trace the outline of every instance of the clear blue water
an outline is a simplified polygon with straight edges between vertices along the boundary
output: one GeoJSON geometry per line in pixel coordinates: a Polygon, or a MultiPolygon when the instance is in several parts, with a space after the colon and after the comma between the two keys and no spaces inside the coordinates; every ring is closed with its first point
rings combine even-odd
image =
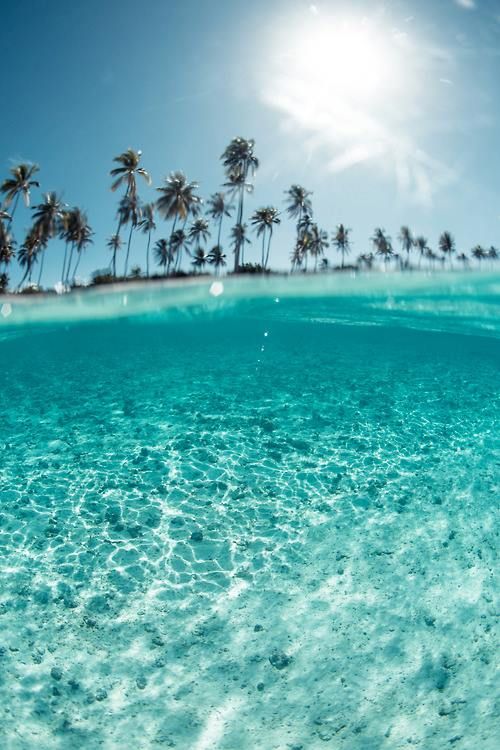
{"type": "Polygon", "coordinates": [[[0,308],[1,398],[0,422],[0,746],[6,750],[176,747],[180,750],[317,750],[393,750],[410,747],[497,750],[500,705],[496,669],[498,594],[499,403],[500,331],[499,276],[458,274],[429,277],[383,276],[224,282],[223,294],[210,294],[210,282],[87,293],[57,300],[6,300],[0,308]]]}

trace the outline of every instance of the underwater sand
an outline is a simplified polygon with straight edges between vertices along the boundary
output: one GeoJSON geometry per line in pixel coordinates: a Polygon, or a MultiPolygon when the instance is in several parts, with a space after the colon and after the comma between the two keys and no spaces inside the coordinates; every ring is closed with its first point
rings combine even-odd
{"type": "Polygon", "coordinates": [[[55,300],[9,300],[0,321],[0,747],[6,750],[173,748],[180,750],[396,750],[402,748],[495,750],[500,746],[497,672],[500,324],[498,275],[456,276],[225,281],[221,296],[209,294],[210,280],[183,286],[91,292],[55,300]]]}

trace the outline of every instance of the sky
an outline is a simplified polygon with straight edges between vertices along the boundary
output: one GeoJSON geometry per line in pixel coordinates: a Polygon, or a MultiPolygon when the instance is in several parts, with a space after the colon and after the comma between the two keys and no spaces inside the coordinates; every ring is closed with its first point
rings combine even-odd
{"type": "MultiPolygon", "coordinates": [[[[375,226],[383,226],[396,241],[400,225],[408,224],[435,248],[440,231],[452,231],[459,250],[467,252],[474,244],[500,245],[500,156],[498,126],[500,111],[500,0],[318,0],[314,3],[300,0],[142,0],[91,0],[69,3],[65,0],[25,0],[22,4],[0,0],[0,42],[4,63],[0,125],[0,180],[13,164],[28,160],[40,165],[41,191],[34,192],[33,203],[40,202],[42,191],[56,190],[67,204],[85,209],[96,235],[79,268],[82,278],[110,263],[105,241],[116,229],[117,194],[110,192],[112,158],[127,148],[142,149],[143,166],[152,174],[153,186],[140,186],[142,200],[155,200],[155,189],[172,170],[180,169],[198,183],[205,199],[225,181],[219,156],[233,136],[254,137],[260,162],[253,195],[247,198],[246,217],[259,206],[274,205],[283,211],[272,249],[272,266],[288,268],[295,226],[284,214],[284,191],[295,182],[311,189],[315,217],[321,227],[331,232],[340,221],[352,229],[353,255],[371,250],[369,240],[375,226]]],[[[55,240],[47,250],[43,282],[53,285],[61,275],[63,246],[55,240]]],[[[19,241],[30,223],[30,210],[20,207],[13,225],[19,241]]],[[[145,267],[145,237],[135,237],[130,262],[145,267]]],[[[245,259],[258,261],[261,252],[257,240],[245,259]]],[[[160,219],[155,239],[169,235],[169,226],[160,219]]],[[[20,278],[14,265],[11,279],[20,278]]]]}

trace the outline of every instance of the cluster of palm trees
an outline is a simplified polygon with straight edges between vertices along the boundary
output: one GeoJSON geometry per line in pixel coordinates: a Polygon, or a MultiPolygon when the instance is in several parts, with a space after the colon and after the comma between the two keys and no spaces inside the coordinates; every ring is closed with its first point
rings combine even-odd
{"type": "Polygon", "coordinates": [[[8,284],[7,268],[15,256],[24,272],[18,288],[21,288],[26,281],[31,284],[35,264],[39,262],[38,283],[40,287],[46,250],[50,240],[58,235],[65,243],[62,273],[62,279],[67,283],[75,276],[84,250],[92,241],[93,232],[88,222],[86,214],[78,208],[68,208],[54,191],[43,195],[42,201],[32,208],[32,222],[17,251],[12,229],[12,225],[21,196],[26,207],[30,207],[32,189],[40,186],[36,176],[39,171],[39,166],[31,164],[21,164],[10,169],[10,175],[0,186],[0,192],[5,196],[0,214],[0,289],[5,289],[8,284]]]}
{"type": "MultiPolygon", "coordinates": [[[[248,226],[245,222],[245,196],[253,191],[253,179],[259,166],[254,141],[239,137],[233,138],[221,156],[225,179],[222,189],[209,197],[205,206],[196,181],[189,181],[182,171],[171,172],[155,190],[160,194],[155,202],[143,202],[139,194],[139,178],[151,186],[151,176],[141,163],[142,152],[129,149],[113,158],[111,191],[122,191],[118,202],[116,231],[108,238],[107,247],[111,252],[108,279],[129,278],[129,262],[134,233],[139,232],[146,236],[145,277],[151,277],[151,248],[155,261],[165,276],[179,274],[186,255],[195,272],[202,272],[209,264],[218,274],[228,263],[222,243],[223,223],[236,215],[229,235],[234,261],[233,272],[249,270],[264,272],[268,271],[273,233],[281,222],[279,209],[273,206],[261,206],[250,215],[249,222],[260,243],[260,263],[245,263],[245,250],[250,241],[248,226]],[[168,234],[152,242],[159,218],[169,225],[168,234]],[[123,273],[117,274],[118,253],[125,246],[123,273]]],[[[77,207],[69,208],[54,191],[44,194],[40,203],[32,207],[32,223],[23,240],[17,243],[13,234],[13,221],[20,199],[30,208],[31,190],[40,187],[37,177],[40,168],[32,164],[21,164],[10,169],[10,175],[0,186],[3,202],[0,208],[0,290],[8,287],[8,266],[16,256],[23,273],[18,289],[26,283],[32,284],[34,267],[38,264],[37,286],[40,286],[46,250],[51,238],[63,239],[65,248],[62,260],[61,289],[69,288],[74,284],[82,255],[93,241],[93,232],[85,212],[77,207]]],[[[291,258],[291,271],[307,271],[309,260],[315,270],[328,268],[327,250],[331,245],[341,256],[340,268],[346,268],[346,259],[351,249],[351,229],[340,223],[331,235],[314,221],[311,192],[299,185],[292,185],[285,193],[286,215],[295,222],[296,232],[291,258]]],[[[384,229],[377,227],[371,239],[374,251],[359,255],[351,267],[372,268],[378,255],[386,268],[390,261],[402,269],[413,267],[413,256],[417,254],[417,268],[424,260],[432,267],[454,257],[466,266],[469,260],[465,253],[456,253],[456,244],[450,232],[443,232],[438,241],[439,254],[433,251],[424,236],[415,236],[405,225],[397,236],[401,251],[395,251],[390,237],[384,229]]],[[[470,255],[479,261],[499,258],[499,252],[493,247],[488,250],[476,245],[470,255]]],[[[143,273],[135,266],[130,273],[135,278],[143,273]]]]}

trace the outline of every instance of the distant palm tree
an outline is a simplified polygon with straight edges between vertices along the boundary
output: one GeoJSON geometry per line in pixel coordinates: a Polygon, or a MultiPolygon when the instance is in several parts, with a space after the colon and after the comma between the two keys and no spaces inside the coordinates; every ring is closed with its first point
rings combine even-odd
{"type": "MultiPolygon", "coordinates": [[[[236,222],[236,226],[243,227],[244,193],[248,188],[248,180],[250,175],[254,175],[259,165],[259,161],[254,152],[255,141],[251,139],[248,140],[240,137],[235,137],[226,148],[221,157],[230,188],[238,197],[238,208],[236,222]]],[[[234,237],[234,272],[238,271],[242,246],[237,233],[234,237]]]]}
{"type": "Polygon", "coordinates": [[[274,226],[280,224],[279,212],[277,208],[271,206],[267,206],[256,210],[251,218],[251,224],[255,227],[257,235],[262,237],[261,264],[263,271],[267,268],[273,231],[274,226]]]}
{"type": "Polygon", "coordinates": [[[446,231],[440,235],[439,240],[439,249],[443,254],[445,258],[448,257],[451,264],[451,255],[455,252],[456,248],[455,241],[453,237],[450,232],[446,231]]]}
{"type": "Polygon", "coordinates": [[[392,242],[390,237],[386,235],[385,230],[376,227],[372,240],[377,255],[381,255],[384,261],[384,265],[387,266],[387,262],[393,254],[392,242]]]}
{"type": "MultiPolygon", "coordinates": [[[[241,263],[243,263],[245,245],[251,243],[247,236],[247,224],[236,224],[231,230],[232,246],[234,253],[240,253],[241,263]]],[[[238,269],[240,265],[238,262],[238,269]]]]}
{"type": "Polygon", "coordinates": [[[333,234],[332,239],[334,245],[341,254],[342,259],[341,262],[341,267],[344,268],[345,255],[349,253],[350,249],[350,241],[349,237],[351,230],[347,228],[342,224],[339,224],[336,229],[335,233],[333,234]]]}
{"type": "Polygon", "coordinates": [[[467,255],[463,252],[458,255],[457,256],[457,260],[462,263],[464,268],[468,267],[469,263],[469,259],[467,255]]]}
{"type": "Polygon", "coordinates": [[[66,284],[69,279],[69,274],[75,246],[79,241],[87,221],[87,216],[77,207],[69,209],[62,209],[58,227],[59,237],[65,241],[65,249],[61,281],[66,284]],[[70,248],[68,260],[68,247],[70,248]],[[66,267],[67,260],[69,261],[66,267]]]}
{"type": "Polygon", "coordinates": [[[373,253],[366,253],[358,256],[357,263],[360,267],[364,266],[368,270],[372,270],[374,262],[374,257],[373,253]]]}
{"type": "Polygon", "coordinates": [[[482,260],[486,258],[488,254],[486,250],[480,245],[476,245],[472,250],[471,253],[472,257],[473,257],[481,263],[482,260]]]}
{"type": "Polygon", "coordinates": [[[146,266],[146,277],[149,278],[149,261],[150,251],[151,233],[156,230],[155,216],[154,218],[155,207],[155,203],[148,203],[143,206],[142,213],[143,217],[140,224],[143,233],[147,235],[146,266]]]}
{"type": "Polygon", "coordinates": [[[192,223],[188,231],[189,242],[194,243],[195,251],[199,250],[202,241],[207,242],[210,236],[209,223],[203,218],[197,218],[192,223]]]}
{"type": "Polygon", "coordinates": [[[310,229],[310,233],[308,239],[308,252],[314,259],[314,271],[317,272],[317,266],[318,258],[324,255],[325,250],[329,247],[328,236],[327,232],[319,228],[317,224],[313,223],[310,229]]]}
{"type": "Polygon", "coordinates": [[[217,246],[221,246],[221,237],[222,225],[224,217],[231,217],[233,206],[229,204],[225,193],[221,192],[216,192],[207,200],[207,213],[218,225],[218,231],[217,246]]]}
{"type": "Polygon", "coordinates": [[[116,279],[116,257],[117,251],[121,249],[123,243],[119,235],[120,234],[113,234],[109,239],[107,243],[107,247],[112,251],[112,274],[116,279]]]}
{"type": "MultiPolygon", "coordinates": [[[[312,205],[310,197],[312,193],[300,185],[293,184],[285,193],[287,206],[286,210],[289,217],[297,220],[297,245],[301,245],[299,241],[301,232],[301,226],[303,215],[312,216],[312,205]]],[[[295,268],[298,264],[293,262],[293,252],[292,254],[292,264],[295,268]]]]}
{"type": "Polygon", "coordinates": [[[158,240],[155,244],[154,249],[154,255],[158,265],[162,266],[164,270],[164,275],[168,275],[168,270],[172,261],[172,253],[170,248],[170,244],[169,240],[163,238],[158,240]]]}
{"type": "Polygon", "coordinates": [[[222,267],[226,266],[226,256],[223,252],[221,245],[217,245],[213,247],[208,256],[208,262],[215,267],[217,275],[222,267]]]}
{"type": "Polygon", "coordinates": [[[182,171],[171,172],[168,177],[164,179],[164,185],[156,190],[162,194],[157,201],[157,209],[161,216],[166,220],[172,220],[170,240],[172,252],[174,252],[173,242],[173,238],[176,231],[176,225],[179,218],[185,224],[189,217],[198,215],[202,203],[201,199],[197,194],[198,182],[189,182],[182,171]]]}
{"type": "Polygon", "coordinates": [[[27,279],[31,284],[32,276],[32,271],[39,254],[45,247],[46,241],[40,234],[39,229],[35,224],[30,229],[25,239],[18,252],[18,261],[21,268],[25,268],[25,272],[18,286],[18,291],[27,279]]]}
{"type": "Polygon", "coordinates": [[[209,257],[205,250],[201,247],[197,247],[194,252],[193,256],[192,265],[199,271],[203,270],[209,261],[209,257]]]}
{"type": "Polygon", "coordinates": [[[13,201],[14,203],[10,216],[9,223],[11,223],[15,214],[20,196],[22,195],[26,206],[29,207],[31,191],[33,187],[39,187],[39,182],[32,177],[39,172],[39,167],[35,164],[26,164],[22,163],[10,170],[12,176],[4,180],[0,187],[0,192],[5,194],[5,199],[4,204],[6,208],[10,206],[13,201]]]}
{"type": "Polygon", "coordinates": [[[406,266],[409,267],[410,263],[410,253],[414,245],[414,240],[413,235],[411,229],[407,226],[401,226],[400,232],[398,236],[398,240],[400,241],[403,252],[406,253],[406,266]]]}
{"type": "Polygon", "coordinates": [[[129,256],[130,252],[132,236],[133,231],[140,224],[142,217],[142,207],[137,193],[130,193],[121,199],[118,210],[120,226],[130,225],[124,268],[124,277],[127,278],[129,256]]]}
{"type": "Polygon", "coordinates": [[[498,249],[493,246],[490,246],[489,250],[487,252],[487,256],[490,260],[495,261],[500,257],[500,253],[499,253],[498,249]]]}
{"type": "Polygon", "coordinates": [[[421,266],[421,258],[425,257],[429,249],[428,244],[428,240],[423,236],[416,236],[414,243],[419,253],[419,269],[421,266]]]}
{"type": "Polygon", "coordinates": [[[304,261],[304,271],[307,271],[307,266],[310,244],[312,228],[313,227],[312,216],[307,212],[303,212],[300,219],[297,224],[297,231],[296,252],[301,255],[302,261],[304,261]]]}
{"type": "Polygon", "coordinates": [[[113,159],[114,162],[120,165],[110,171],[110,175],[115,178],[110,189],[114,191],[126,184],[126,196],[135,196],[137,191],[137,183],[136,178],[139,174],[150,186],[151,182],[151,178],[148,172],[140,166],[140,162],[142,155],[142,150],[136,151],[130,148],[113,159]]]}
{"type": "Polygon", "coordinates": [[[4,222],[0,217],[0,269],[3,265],[3,273],[6,273],[8,266],[15,254],[15,242],[7,226],[5,226],[4,222]]]}
{"type": "Polygon", "coordinates": [[[296,242],[293,250],[290,256],[291,264],[291,271],[292,273],[302,266],[305,254],[304,239],[299,237],[296,242]]]}
{"type": "Polygon", "coordinates": [[[38,285],[40,285],[42,276],[45,253],[48,241],[54,237],[58,232],[63,215],[64,205],[54,191],[44,194],[44,201],[33,208],[34,228],[39,237],[40,241],[39,251],[40,255],[40,268],[39,272],[38,285]]]}
{"type": "Polygon", "coordinates": [[[175,262],[176,269],[179,270],[182,263],[182,255],[184,251],[189,252],[189,238],[183,229],[178,229],[171,235],[170,242],[170,249],[175,262]]]}
{"type": "MultiPolygon", "coordinates": [[[[73,270],[72,279],[74,281],[83,253],[91,243],[93,245],[93,231],[88,223],[86,215],[84,213],[84,222],[78,238],[76,242],[77,260],[73,270]]],[[[70,266],[68,269],[68,279],[70,276],[70,266]]]]}

